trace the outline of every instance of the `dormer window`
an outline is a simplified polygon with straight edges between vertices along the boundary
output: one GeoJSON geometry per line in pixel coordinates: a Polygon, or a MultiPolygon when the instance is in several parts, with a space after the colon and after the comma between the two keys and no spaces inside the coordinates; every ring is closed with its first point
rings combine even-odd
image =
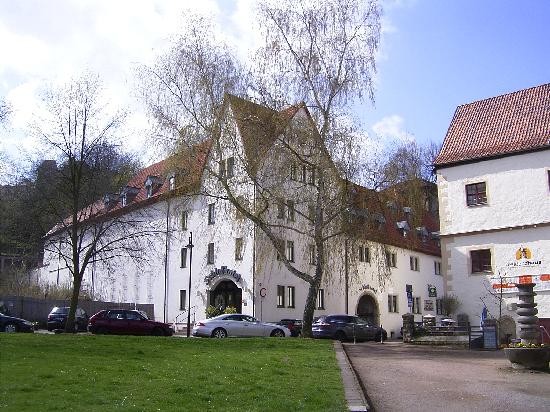
{"type": "Polygon", "coordinates": [[[406,221],[399,221],[395,223],[397,227],[401,232],[404,238],[405,237],[406,237],[408,232],[410,231],[410,227],[408,222],[406,221]]]}
{"type": "Polygon", "coordinates": [[[151,176],[148,176],[144,184],[144,185],[146,189],[146,197],[149,198],[153,196],[162,185],[162,180],[157,176],[149,175],[151,176]]]}
{"type": "Polygon", "coordinates": [[[124,207],[131,203],[137,195],[139,191],[139,188],[134,187],[130,186],[127,186],[123,188],[120,195],[122,207],[124,207]]]}
{"type": "Polygon", "coordinates": [[[169,177],[169,190],[174,190],[176,188],[175,181],[175,176],[173,175],[169,177]]]}
{"type": "Polygon", "coordinates": [[[107,209],[110,209],[116,206],[118,202],[118,195],[114,194],[106,194],[103,199],[104,203],[104,207],[107,209]]]}

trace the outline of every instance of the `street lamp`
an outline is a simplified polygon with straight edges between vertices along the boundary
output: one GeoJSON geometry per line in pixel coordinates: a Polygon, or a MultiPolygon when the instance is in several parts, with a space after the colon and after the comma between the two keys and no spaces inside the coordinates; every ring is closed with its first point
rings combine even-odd
{"type": "Polygon", "coordinates": [[[188,295],[188,304],[187,325],[187,337],[190,337],[190,313],[191,305],[190,307],[191,301],[191,287],[192,265],[192,252],[194,245],[193,246],[192,236],[192,232],[190,232],[189,241],[188,245],[186,246],[189,250],[190,257],[189,266],[189,274],[188,295]]]}

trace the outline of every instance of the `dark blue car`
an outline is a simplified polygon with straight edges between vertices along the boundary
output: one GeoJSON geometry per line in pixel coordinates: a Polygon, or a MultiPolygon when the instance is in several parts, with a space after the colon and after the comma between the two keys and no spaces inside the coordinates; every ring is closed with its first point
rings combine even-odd
{"type": "Polygon", "coordinates": [[[314,338],[327,338],[336,339],[341,341],[352,340],[362,341],[367,340],[381,341],[387,339],[387,332],[379,326],[374,325],[366,320],[357,316],[349,315],[329,315],[322,316],[315,321],[312,326],[312,334],[314,338]]]}

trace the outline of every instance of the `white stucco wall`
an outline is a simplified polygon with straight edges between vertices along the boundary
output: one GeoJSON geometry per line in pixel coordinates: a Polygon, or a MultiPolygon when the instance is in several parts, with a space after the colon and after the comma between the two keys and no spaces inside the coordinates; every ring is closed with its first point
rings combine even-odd
{"type": "MultiPolygon", "coordinates": [[[[441,220],[442,253],[447,293],[457,295],[462,304],[458,311],[468,314],[472,324],[479,323],[482,307],[486,304],[492,316],[499,317],[498,300],[487,291],[493,291],[491,276],[499,273],[508,276],[550,273],[550,191],[548,177],[550,166],[550,151],[546,150],[444,168],[437,172],[441,220]],[[492,274],[471,274],[470,250],[490,249],[492,257],[492,274]],[[465,184],[486,181],[487,205],[470,207],[466,205],[465,184]],[[542,263],[529,267],[515,267],[510,264],[515,261],[515,253],[520,247],[530,249],[534,260],[542,263]]],[[[536,287],[539,291],[537,298],[539,317],[550,318],[550,281],[536,287]]],[[[502,316],[516,317],[509,304],[517,301],[517,293],[504,293],[502,316]]]]}

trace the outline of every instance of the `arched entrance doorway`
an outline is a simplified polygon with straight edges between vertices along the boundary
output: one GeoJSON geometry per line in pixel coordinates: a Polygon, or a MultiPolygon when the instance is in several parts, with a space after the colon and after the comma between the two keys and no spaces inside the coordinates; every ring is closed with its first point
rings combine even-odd
{"type": "Polygon", "coordinates": [[[378,305],[376,300],[372,295],[367,294],[360,297],[358,303],[356,312],[357,316],[361,317],[365,319],[371,323],[377,325],[379,322],[379,318],[378,305]]]}
{"type": "Polygon", "coordinates": [[[233,282],[229,280],[225,280],[218,283],[214,289],[210,291],[209,304],[218,308],[223,311],[228,307],[235,307],[237,312],[238,313],[242,313],[242,290],[233,282]]]}

